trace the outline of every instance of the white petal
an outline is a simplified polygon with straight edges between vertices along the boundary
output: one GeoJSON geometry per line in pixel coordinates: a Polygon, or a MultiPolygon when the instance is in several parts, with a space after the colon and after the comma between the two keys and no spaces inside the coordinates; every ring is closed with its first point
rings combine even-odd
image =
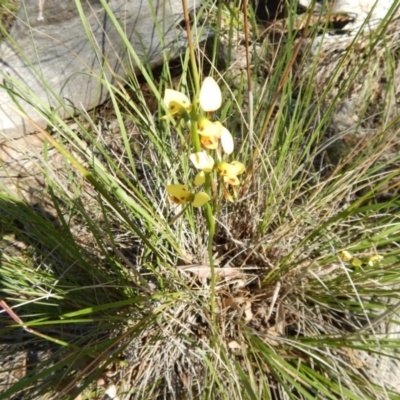
{"type": "Polygon", "coordinates": [[[221,91],[216,81],[211,77],[207,77],[203,82],[200,92],[199,98],[199,102],[202,109],[207,112],[212,112],[218,110],[221,106],[222,100],[222,96],[221,91]]]}
{"type": "Polygon", "coordinates": [[[229,155],[233,152],[234,148],[234,143],[233,138],[230,132],[224,126],[221,133],[221,139],[220,137],[222,148],[227,155],[229,155]]]}

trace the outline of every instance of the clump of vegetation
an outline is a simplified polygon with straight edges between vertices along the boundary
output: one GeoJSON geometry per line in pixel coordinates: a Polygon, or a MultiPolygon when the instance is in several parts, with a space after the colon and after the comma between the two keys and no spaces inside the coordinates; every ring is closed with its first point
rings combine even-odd
{"type": "Polygon", "coordinates": [[[20,4],[20,0],[3,0],[0,9],[0,19],[1,23],[0,36],[0,42],[4,37],[6,32],[11,28],[20,4]]]}
{"type": "Polygon", "coordinates": [[[329,30],[329,21],[319,22],[320,29],[311,29],[306,41],[295,9],[288,10],[284,32],[272,44],[272,27],[261,33],[250,7],[242,14],[239,2],[221,3],[214,7],[207,2],[200,12],[216,33],[207,49],[195,42],[187,19],[189,47],[176,69],[166,63],[157,75],[141,66],[143,77],[133,75],[125,88],[105,82],[111,98],[108,109],[86,114],[66,122],[51,114],[39,173],[44,179],[40,203],[27,205],[5,186],[0,193],[3,247],[0,271],[2,358],[20,353],[22,358],[9,360],[5,371],[15,379],[0,392],[0,398],[52,398],[95,399],[107,394],[112,399],[188,398],[234,399],[395,398],[399,383],[390,370],[399,371],[396,330],[400,277],[398,242],[400,238],[398,179],[400,175],[398,117],[388,111],[389,103],[376,104],[375,69],[365,69],[366,62],[380,70],[382,58],[393,67],[386,71],[385,88],[379,87],[383,99],[394,90],[393,70],[399,61],[385,34],[395,23],[389,14],[377,31],[365,37],[361,47],[355,39],[341,56],[322,87],[315,87],[323,56],[307,58],[307,43],[314,43],[329,30]],[[362,97],[354,105],[358,117],[338,129],[338,113],[346,99],[358,97],[354,89],[362,87],[362,97]],[[238,61],[229,62],[243,49],[245,69],[233,70],[238,61]],[[342,150],[332,158],[331,149],[336,142],[342,150]],[[221,52],[227,60],[223,68],[217,62],[221,52]],[[349,64],[352,72],[338,84],[338,76],[345,77],[349,64]],[[308,66],[301,74],[302,59],[308,66]]]}

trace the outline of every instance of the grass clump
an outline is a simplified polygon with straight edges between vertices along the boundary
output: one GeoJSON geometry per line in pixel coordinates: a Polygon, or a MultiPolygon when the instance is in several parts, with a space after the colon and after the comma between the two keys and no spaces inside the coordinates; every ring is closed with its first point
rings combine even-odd
{"type": "Polygon", "coordinates": [[[101,398],[103,394],[122,399],[167,398],[292,399],[378,399],[398,397],[397,379],[389,373],[399,367],[397,325],[399,270],[398,122],[391,96],[395,90],[397,56],[387,35],[397,22],[389,15],[375,32],[345,45],[333,66],[323,55],[323,43],[315,53],[308,53],[311,44],[330,34],[327,22],[301,36],[296,24],[301,18],[291,9],[279,42],[270,26],[262,33],[250,8],[246,17],[241,14],[239,4],[205,4],[201,12],[216,33],[209,48],[196,43],[191,35],[187,54],[183,54],[176,70],[166,63],[157,74],[143,67],[144,77],[132,75],[124,88],[105,82],[111,98],[108,110],[83,115],[69,122],[52,119],[39,165],[43,180],[40,202],[28,205],[4,186],[0,195],[2,244],[1,273],[1,341],[3,357],[20,354],[6,365],[6,373],[14,379],[1,389],[0,398],[101,398]],[[236,54],[242,49],[250,62],[247,70],[235,69],[238,59],[219,65],[218,54],[236,54]],[[208,75],[208,88],[205,92],[199,87],[208,75]],[[195,168],[200,165],[206,174],[200,179],[195,168]],[[212,155],[218,163],[201,163],[212,155]],[[201,182],[202,189],[193,189],[192,181],[201,182]],[[222,102],[208,107],[221,93],[222,102]],[[231,134],[221,139],[223,126],[231,134]],[[323,75],[324,61],[331,69],[323,75]],[[385,77],[385,87],[376,88],[385,77]]]}
{"type": "Polygon", "coordinates": [[[10,29],[14,20],[20,4],[20,0],[5,0],[1,2],[0,13],[0,19],[1,23],[0,36],[0,41],[5,38],[5,32],[10,29]]]}

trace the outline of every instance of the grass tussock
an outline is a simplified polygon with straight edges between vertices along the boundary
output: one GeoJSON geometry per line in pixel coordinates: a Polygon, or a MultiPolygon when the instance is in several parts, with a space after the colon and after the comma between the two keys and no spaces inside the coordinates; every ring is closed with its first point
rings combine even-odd
{"type": "Polygon", "coordinates": [[[22,2],[19,0],[3,0],[0,9],[0,21],[2,21],[0,32],[0,42],[5,36],[5,32],[10,29],[14,20],[20,4],[22,2]]]}
{"type": "MultiPolygon", "coordinates": [[[[303,31],[311,16],[289,10],[278,36],[276,24],[260,24],[250,7],[245,16],[238,4],[206,3],[191,28],[196,33],[205,26],[214,32],[205,44],[195,42],[179,60],[152,71],[143,65],[143,76],[131,75],[125,86],[103,82],[110,93],[109,104],[65,122],[51,114],[40,157],[33,159],[36,183],[28,182],[29,203],[11,189],[27,184],[9,176],[0,193],[1,281],[0,346],[1,350],[0,399],[98,399],[105,395],[115,399],[384,399],[399,396],[398,321],[400,272],[399,261],[399,130],[396,98],[399,64],[396,17],[390,13],[373,33],[338,43],[326,17],[303,31]],[[239,158],[245,166],[234,201],[229,201],[222,186],[208,186],[211,200],[205,208],[174,204],[166,192],[166,185],[191,182],[196,173],[188,157],[194,148],[189,136],[193,126],[168,116],[169,111],[162,99],[166,89],[176,89],[194,100],[205,77],[213,76],[222,90],[223,104],[210,118],[223,124],[232,134],[236,146],[231,159],[239,158]]],[[[209,178],[218,182],[216,170],[209,178]]]]}

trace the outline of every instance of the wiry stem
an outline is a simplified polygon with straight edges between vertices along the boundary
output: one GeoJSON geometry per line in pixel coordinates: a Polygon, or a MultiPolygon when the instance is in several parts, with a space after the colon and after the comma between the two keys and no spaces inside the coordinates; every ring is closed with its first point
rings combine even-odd
{"type": "Polygon", "coordinates": [[[198,94],[200,90],[200,82],[199,84],[200,79],[197,66],[194,48],[192,35],[191,30],[189,14],[186,0],[182,0],[182,3],[184,15],[184,19],[186,28],[188,44],[190,54],[190,58],[191,66],[195,88],[195,92],[198,94]]]}
{"type": "Polygon", "coordinates": [[[248,97],[249,105],[248,109],[249,123],[249,131],[250,143],[253,144],[253,132],[254,128],[253,113],[253,98],[252,79],[250,57],[250,49],[249,32],[248,9],[248,4],[247,0],[243,0],[244,27],[245,35],[246,62],[247,81],[248,91],[248,97]]]}

